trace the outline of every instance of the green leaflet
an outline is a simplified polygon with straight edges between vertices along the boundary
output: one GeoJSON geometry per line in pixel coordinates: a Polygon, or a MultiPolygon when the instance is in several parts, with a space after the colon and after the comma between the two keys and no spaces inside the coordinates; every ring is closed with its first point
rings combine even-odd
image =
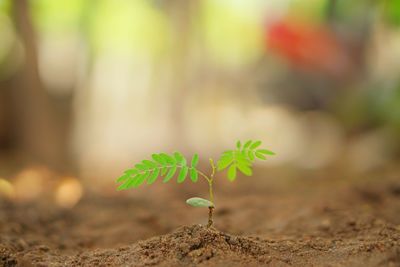
{"type": "Polygon", "coordinates": [[[138,163],[140,164],[136,164],[135,167],[137,170],[143,171],[147,169],[146,165],[142,164],[138,163]]]}
{"type": "Polygon", "coordinates": [[[118,183],[122,182],[126,180],[131,176],[129,175],[125,174],[123,175],[118,178],[117,178],[116,182],[118,183]]]}
{"type": "Polygon", "coordinates": [[[126,188],[126,183],[124,183],[120,184],[117,188],[117,191],[125,190],[126,188]]]}
{"type": "Polygon", "coordinates": [[[256,148],[261,145],[262,142],[260,141],[256,141],[250,146],[250,150],[251,148],[252,150],[256,148]]]}
{"type": "Polygon", "coordinates": [[[168,171],[168,167],[166,166],[162,168],[161,171],[161,176],[164,176],[168,171]]]}
{"type": "Polygon", "coordinates": [[[134,180],[135,182],[135,178],[134,177],[130,179],[125,181],[125,182],[120,185],[117,189],[118,191],[123,190],[130,188],[130,185],[133,184],[134,180]]]}
{"type": "Polygon", "coordinates": [[[275,155],[275,153],[269,150],[265,149],[259,149],[256,151],[262,154],[269,155],[275,155]]]}
{"type": "Polygon", "coordinates": [[[169,181],[174,175],[177,169],[177,166],[175,165],[171,167],[163,181],[164,183],[169,181]]]}
{"type": "Polygon", "coordinates": [[[117,190],[122,190],[132,188],[134,183],[139,175],[134,175],[136,176],[131,177],[122,184],[119,186],[117,190]]]}
{"type": "Polygon", "coordinates": [[[248,153],[246,153],[246,150],[241,150],[243,151],[235,151],[234,153],[234,157],[236,161],[250,162],[252,161],[248,159],[248,153]]]}
{"type": "Polygon", "coordinates": [[[147,178],[149,177],[150,173],[151,172],[146,172],[144,173],[139,175],[135,180],[132,185],[133,187],[137,187],[144,183],[147,178]]]}
{"type": "Polygon", "coordinates": [[[198,178],[198,173],[196,169],[192,168],[190,170],[190,177],[193,182],[197,182],[198,178]]]}
{"type": "Polygon", "coordinates": [[[257,151],[256,150],[255,155],[258,159],[265,160],[266,160],[266,156],[265,158],[264,154],[261,153],[257,151]]]}
{"type": "Polygon", "coordinates": [[[134,169],[129,169],[127,170],[123,173],[129,176],[135,175],[138,174],[138,170],[134,169]]]}
{"type": "Polygon", "coordinates": [[[185,182],[184,181],[186,178],[188,172],[188,168],[189,167],[186,166],[182,167],[182,168],[178,176],[177,181],[179,183],[185,182]]]}
{"type": "Polygon", "coordinates": [[[236,146],[237,149],[240,149],[241,147],[241,141],[237,141],[236,146]]]}
{"type": "Polygon", "coordinates": [[[186,165],[186,160],[183,155],[179,152],[175,152],[174,155],[174,157],[177,163],[181,165],[186,165]]]}
{"type": "Polygon", "coordinates": [[[157,165],[155,162],[148,160],[144,160],[142,161],[143,165],[144,165],[148,168],[146,169],[152,169],[158,166],[157,165]]]}
{"type": "Polygon", "coordinates": [[[194,168],[196,167],[199,161],[199,156],[198,154],[194,154],[191,161],[191,167],[194,168]]]}
{"type": "Polygon", "coordinates": [[[250,140],[249,140],[244,144],[243,149],[246,149],[251,145],[252,141],[250,140]]]}
{"type": "Polygon", "coordinates": [[[237,166],[238,169],[244,174],[248,176],[251,176],[252,174],[252,170],[250,166],[242,163],[238,163],[237,166]]]}
{"type": "Polygon", "coordinates": [[[168,164],[175,164],[176,162],[174,158],[175,157],[170,156],[165,153],[158,154],[162,157],[162,159],[168,164]]]}
{"type": "Polygon", "coordinates": [[[160,155],[156,154],[152,154],[151,156],[153,160],[161,165],[165,165],[166,163],[166,162],[160,155]]]}
{"type": "Polygon", "coordinates": [[[228,167],[233,162],[235,158],[234,153],[235,155],[234,151],[226,151],[228,152],[224,152],[221,157],[218,161],[217,163],[217,167],[218,171],[220,171],[228,167]]]}
{"type": "Polygon", "coordinates": [[[149,185],[155,182],[159,175],[160,171],[160,170],[161,169],[158,168],[154,169],[154,170],[150,176],[147,181],[147,185],[148,183],[149,185]]]}
{"type": "Polygon", "coordinates": [[[126,189],[129,189],[135,186],[135,183],[137,179],[140,179],[138,178],[142,175],[139,174],[135,176],[134,175],[133,179],[127,181],[126,185],[126,189]]]}
{"type": "Polygon", "coordinates": [[[255,158],[255,154],[254,151],[250,150],[248,152],[248,157],[252,162],[255,158]]]}
{"type": "Polygon", "coordinates": [[[235,165],[231,165],[228,170],[228,178],[230,181],[234,181],[236,178],[236,167],[235,165]]]}

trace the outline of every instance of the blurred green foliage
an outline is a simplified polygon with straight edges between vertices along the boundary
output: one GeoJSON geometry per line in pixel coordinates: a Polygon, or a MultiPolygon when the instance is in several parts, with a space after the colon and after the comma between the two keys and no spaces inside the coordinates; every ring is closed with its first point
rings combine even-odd
{"type": "Polygon", "coordinates": [[[393,25],[398,26],[400,26],[400,1],[396,0],[384,0],[382,4],[383,4],[384,14],[387,21],[393,25]]]}
{"type": "Polygon", "coordinates": [[[289,15],[294,18],[304,20],[310,23],[319,23],[325,20],[325,12],[326,6],[329,1],[325,0],[311,0],[307,1],[299,0],[291,0],[290,3],[289,15]]]}
{"type": "MultiPolygon", "coordinates": [[[[111,51],[123,55],[133,55],[156,57],[172,54],[177,48],[176,44],[192,37],[190,45],[200,47],[200,52],[205,52],[206,63],[224,68],[236,67],[255,62],[268,53],[265,34],[265,27],[266,14],[274,13],[265,9],[265,2],[261,0],[238,1],[224,0],[206,0],[196,3],[188,20],[181,20],[189,29],[184,33],[177,29],[175,14],[168,9],[168,4],[145,0],[70,0],[66,1],[48,0],[29,0],[34,25],[38,33],[38,40],[45,35],[61,36],[67,32],[80,36],[83,42],[87,42],[88,50],[92,57],[111,51]]],[[[271,9],[286,5],[287,14],[279,19],[296,18],[300,22],[304,20],[316,24],[326,23],[328,14],[333,11],[336,22],[345,25],[348,30],[374,12],[379,11],[385,22],[395,26],[400,26],[400,0],[367,1],[361,0],[287,0],[269,4],[271,9]]],[[[396,89],[374,90],[367,89],[348,94],[342,102],[343,110],[352,110],[343,120],[355,124],[362,124],[367,121],[379,123],[388,123],[400,129],[400,86],[396,89]]],[[[4,75],[6,69],[22,58],[22,48],[17,52],[21,55],[14,55],[19,43],[12,15],[13,0],[0,0],[0,75],[4,75]]]]}
{"type": "Polygon", "coordinates": [[[80,0],[57,1],[49,0],[31,0],[31,7],[34,20],[37,30],[41,31],[61,33],[66,30],[78,30],[83,11],[84,5],[84,1],[80,0]]]}
{"type": "Polygon", "coordinates": [[[255,5],[254,1],[219,1],[207,0],[202,2],[201,7],[201,11],[200,27],[203,32],[205,45],[212,58],[218,63],[229,66],[250,62],[261,56],[264,50],[263,37],[263,32],[260,26],[261,14],[255,16],[258,5],[255,5]]]}
{"type": "Polygon", "coordinates": [[[165,14],[158,9],[152,6],[152,2],[144,0],[129,1],[113,0],[102,0],[97,2],[94,16],[90,23],[89,32],[95,50],[109,49],[118,50],[122,50],[129,53],[135,50],[138,54],[145,52],[155,54],[162,52],[170,46],[169,33],[170,26],[165,14]]]}
{"type": "Polygon", "coordinates": [[[10,11],[11,7],[11,1],[9,0],[0,0],[0,13],[8,13],[10,11]]]}

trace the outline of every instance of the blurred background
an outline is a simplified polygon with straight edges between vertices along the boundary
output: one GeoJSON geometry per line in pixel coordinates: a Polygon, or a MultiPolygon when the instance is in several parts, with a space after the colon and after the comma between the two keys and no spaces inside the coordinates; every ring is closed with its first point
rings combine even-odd
{"type": "Polygon", "coordinates": [[[278,154],[265,163],[271,168],[318,170],[335,166],[363,173],[398,162],[400,154],[400,0],[192,0],[70,0],[66,1],[44,0],[0,0],[0,194],[13,199],[33,199],[43,193],[43,185],[55,184],[57,203],[66,206],[75,205],[89,182],[91,187],[114,192],[113,180],[125,169],[154,152],[179,150],[188,156],[197,151],[206,160],[233,146],[236,140],[258,139],[278,154]]]}

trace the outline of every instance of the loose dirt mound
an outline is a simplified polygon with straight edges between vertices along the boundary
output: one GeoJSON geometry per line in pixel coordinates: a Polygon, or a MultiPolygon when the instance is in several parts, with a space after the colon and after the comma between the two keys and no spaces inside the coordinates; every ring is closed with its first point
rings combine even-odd
{"type": "Polygon", "coordinates": [[[139,242],[137,244],[113,250],[97,250],[93,252],[85,253],[78,256],[70,263],[74,265],[95,266],[103,265],[118,266],[145,266],[150,265],[173,266],[189,266],[206,264],[208,266],[255,266],[270,261],[268,256],[269,252],[264,243],[256,239],[234,236],[220,232],[212,228],[208,230],[205,226],[194,225],[189,227],[185,226],[178,229],[173,233],[139,242]]]}
{"type": "Polygon", "coordinates": [[[349,239],[342,238],[330,239],[317,238],[313,239],[262,240],[257,237],[239,237],[220,232],[213,228],[209,229],[203,226],[197,225],[181,227],[171,234],[164,235],[139,242],[133,245],[112,250],[98,250],[84,253],[73,258],[70,264],[74,266],[205,266],[347,266],[400,266],[400,232],[392,227],[376,224],[374,225],[366,225],[362,228],[369,229],[368,239],[362,236],[355,243],[353,238],[349,239]],[[376,234],[371,237],[371,232],[376,234]]]}

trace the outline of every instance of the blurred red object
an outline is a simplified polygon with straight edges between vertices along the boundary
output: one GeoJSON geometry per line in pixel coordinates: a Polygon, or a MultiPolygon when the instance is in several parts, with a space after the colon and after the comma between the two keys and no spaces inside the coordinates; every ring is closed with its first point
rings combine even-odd
{"type": "Polygon", "coordinates": [[[266,37],[267,46],[274,52],[287,60],[295,66],[293,67],[324,73],[335,77],[347,74],[351,66],[351,62],[349,52],[335,33],[325,26],[321,25],[310,25],[299,22],[285,21],[281,20],[268,25],[266,37]]]}

